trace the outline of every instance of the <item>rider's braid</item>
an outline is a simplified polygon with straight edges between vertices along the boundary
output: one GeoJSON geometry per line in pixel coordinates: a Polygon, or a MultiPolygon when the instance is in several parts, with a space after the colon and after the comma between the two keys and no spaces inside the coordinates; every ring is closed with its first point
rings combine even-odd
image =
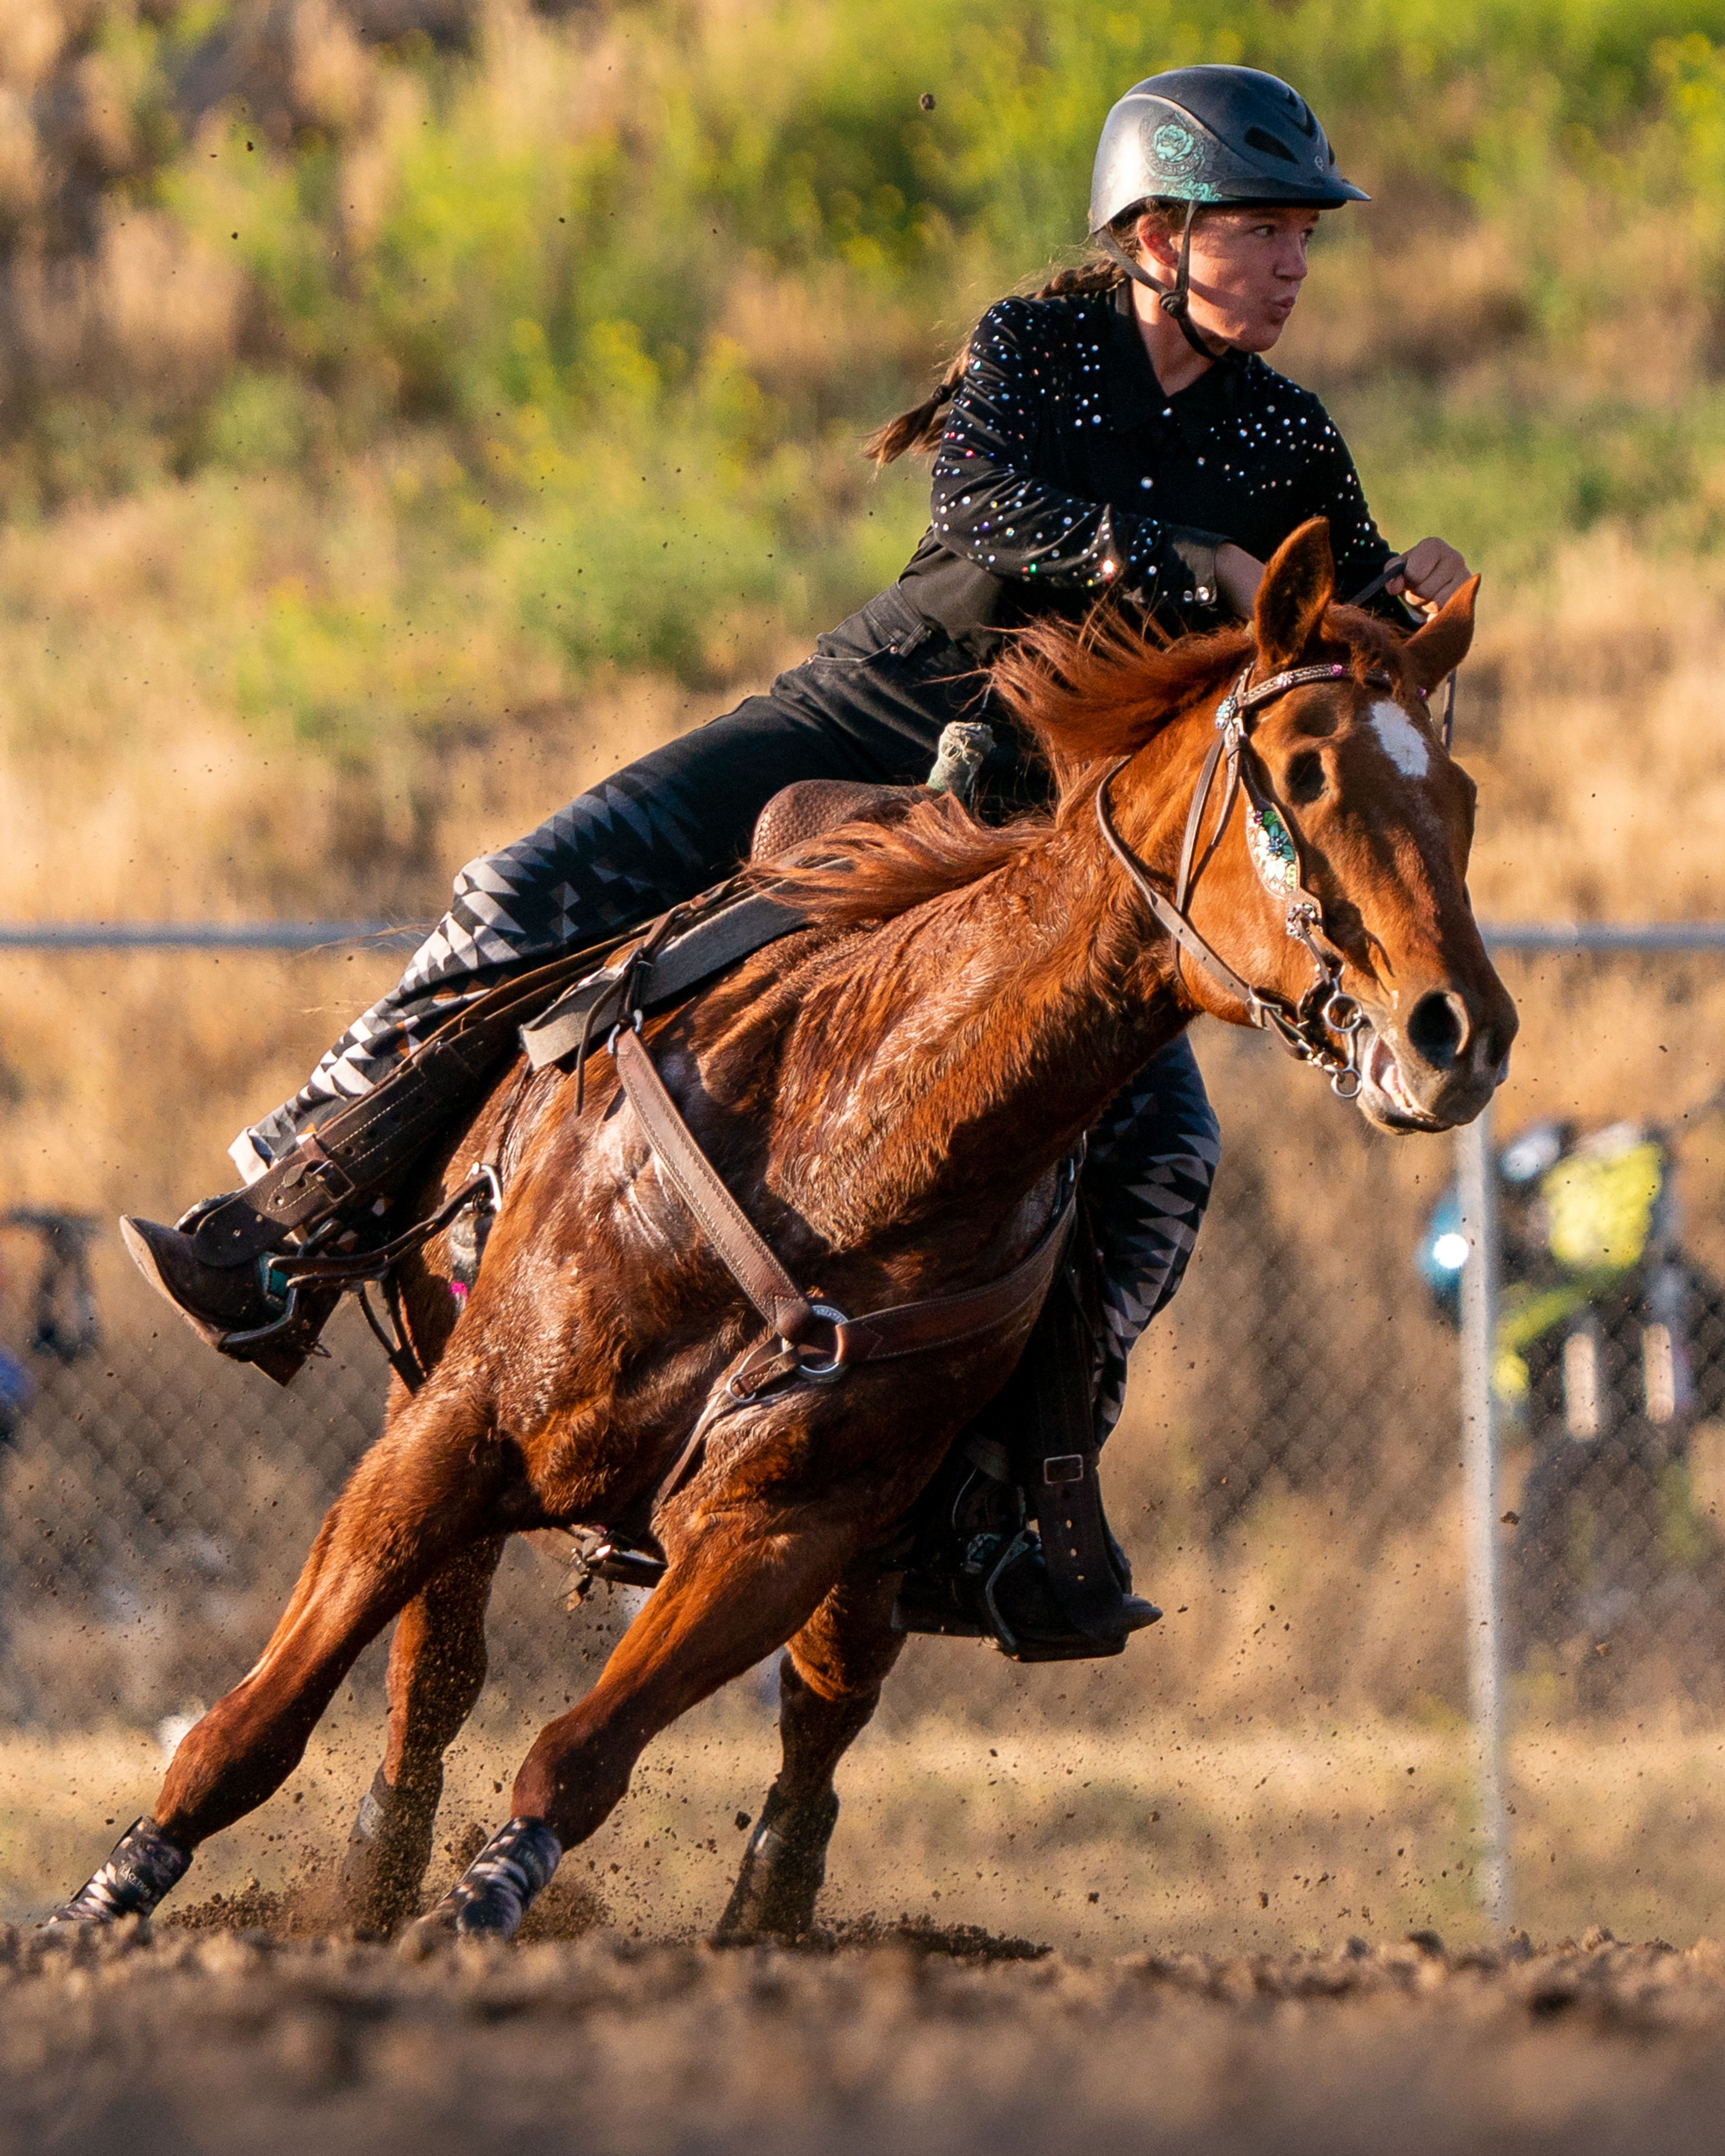
{"type": "MultiPolygon", "coordinates": [[[[974,329],[952,357],[934,391],[923,402],[882,425],[864,442],[863,454],[881,467],[909,453],[930,453],[938,446],[945,427],[945,411],[964,377],[974,329]]],[[[1117,262],[1097,249],[1078,265],[1058,269],[1045,285],[1024,296],[1040,299],[1106,294],[1118,286],[1125,275],[1117,262]]],[[[1138,203],[1115,219],[1109,228],[1111,235],[1127,252],[1136,254],[1137,226],[1141,215],[1152,214],[1172,233],[1178,233],[1185,216],[1185,204],[1138,203]]]]}

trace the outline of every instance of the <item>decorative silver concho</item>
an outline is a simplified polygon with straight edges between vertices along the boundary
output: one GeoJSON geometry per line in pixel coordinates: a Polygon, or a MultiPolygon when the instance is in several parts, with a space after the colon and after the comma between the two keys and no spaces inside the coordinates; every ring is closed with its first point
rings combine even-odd
{"type": "Polygon", "coordinates": [[[1294,842],[1284,822],[1274,807],[1268,807],[1262,813],[1250,809],[1246,821],[1246,837],[1253,864],[1266,888],[1276,896],[1291,896],[1298,886],[1298,860],[1294,842]]]}

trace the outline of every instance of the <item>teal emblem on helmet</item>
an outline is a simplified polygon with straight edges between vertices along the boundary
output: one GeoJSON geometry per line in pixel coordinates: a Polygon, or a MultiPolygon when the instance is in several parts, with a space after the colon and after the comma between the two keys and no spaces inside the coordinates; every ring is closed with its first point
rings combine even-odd
{"type": "Polygon", "coordinates": [[[1155,127],[1149,146],[1152,158],[1162,174],[1178,179],[1194,171],[1203,162],[1203,147],[1195,136],[1186,127],[1171,120],[1155,127]]]}

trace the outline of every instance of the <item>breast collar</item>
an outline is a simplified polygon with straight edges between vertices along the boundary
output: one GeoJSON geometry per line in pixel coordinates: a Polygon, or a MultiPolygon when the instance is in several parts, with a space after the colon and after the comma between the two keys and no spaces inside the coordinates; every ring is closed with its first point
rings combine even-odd
{"type": "MultiPolygon", "coordinates": [[[[1250,662],[1217,708],[1215,728],[1189,809],[1173,898],[1160,891],[1114,824],[1108,798],[1111,784],[1132,757],[1122,757],[1107,772],[1095,795],[1096,819],[1105,840],[1163,928],[1230,996],[1243,1003],[1251,1024],[1271,1033],[1290,1054],[1324,1070],[1338,1097],[1351,1100],[1360,1091],[1357,1039],[1366,1013],[1340,986],[1344,963],[1326,932],[1322,904],[1306,886],[1294,823],[1278,800],[1251,742],[1249,721],[1266,707],[1300,687],[1351,678],[1346,664],[1332,663],[1281,671],[1253,685],[1250,662]],[[1190,892],[1224,835],[1237,793],[1248,799],[1247,843],[1258,877],[1274,897],[1286,902],[1285,932],[1307,949],[1317,971],[1313,984],[1296,1003],[1245,982],[1197,931],[1187,911],[1190,892]],[[1226,762],[1226,785],[1210,837],[1199,855],[1200,831],[1219,768],[1226,762]]],[[[1368,687],[1394,690],[1390,676],[1375,670],[1363,677],[1368,687]]]]}

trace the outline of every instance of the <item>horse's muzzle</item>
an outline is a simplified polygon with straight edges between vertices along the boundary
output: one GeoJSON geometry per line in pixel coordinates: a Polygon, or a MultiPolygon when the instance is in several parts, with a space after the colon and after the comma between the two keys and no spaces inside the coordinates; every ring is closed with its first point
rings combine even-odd
{"type": "Polygon", "coordinates": [[[1507,1073],[1509,1046],[1515,1029],[1512,1009],[1507,1024],[1470,1024],[1463,999],[1449,991],[1434,991],[1417,1000],[1400,1028],[1380,1023],[1363,1028],[1358,1054],[1361,1085],[1358,1100],[1362,1113],[1378,1127],[1397,1132],[1438,1132],[1468,1123],[1483,1110],[1507,1073]]]}

